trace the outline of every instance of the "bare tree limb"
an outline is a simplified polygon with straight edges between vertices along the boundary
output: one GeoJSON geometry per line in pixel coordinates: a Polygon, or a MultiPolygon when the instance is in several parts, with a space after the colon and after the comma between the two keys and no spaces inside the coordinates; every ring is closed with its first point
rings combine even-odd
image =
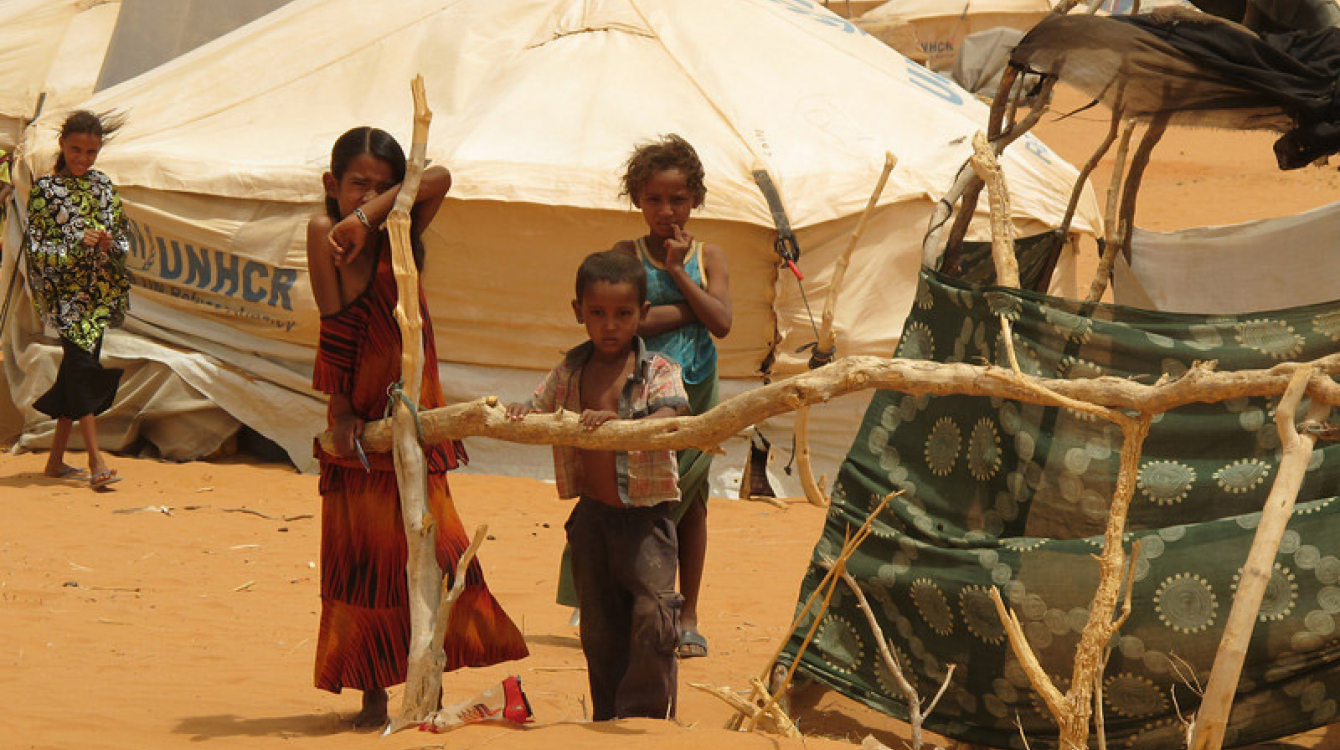
{"type": "Polygon", "coordinates": [[[422,722],[439,705],[442,669],[437,666],[443,644],[433,642],[442,575],[435,553],[436,522],[428,506],[426,459],[419,439],[415,410],[419,402],[423,365],[423,346],[418,273],[413,256],[410,212],[415,202],[425,161],[427,134],[432,115],[427,103],[422,76],[416,76],[411,85],[414,101],[414,126],[411,153],[405,176],[387,222],[398,295],[395,316],[399,324],[402,345],[401,374],[404,398],[396,400],[391,420],[394,439],[393,456],[400,498],[401,514],[408,547],[407,579],[411,626],[406,685],[397,721],[405,724],[422,722]]]}
{"type": "MultiPolygon", "coordinates": [[[[1274,562],[1289,521],[1315,445],[1315,436],[1298,432],[1294,424],[1295,415],[1310,376],[1310,371],[1305,368],[1296,372],[1276,409],[1276,422],[1283,449],[1283,454],[1245,562],[1201,704],[1193,723],[1190,750],[1220,750],[1248,646],[1266,589],[1272,577],[1274,562]]],[[[1327,407],[1314,405],[1307,419],[1323,418],[1327,407]]]]}
{"type": "MultiPolygon", "coordinates": [[[[1340,405],[1340,387],[1327,376],[1340,373],[1340,354],[1333,354],[1305,363],[1285,362],[1264,370],[1216,372],[1213,363],[1195,363],[1179,379],[1150,385],[1115,377],[1062,380],[1018,376],[1003,367],[872,357],[844,357],[819,370],[803,373],[730,398],[703,415],[652,420],[614,420],[592,431],[581,428],[574,413],[533,414],[520,421],[509,421],[495,396],[420,413],[426,443],[481,436],[528,444],[559,444],[599,450],[710,449],[730,438],[744,428],[807,404],[821,403],[846,394],[870,388],[888,389],[915,395],[980,395],[1048,405],[1067,405],[1057,401],[1058,396],[1118,410],[1158,414],[1191,403],[1220,401],[1242,397],[1276,396],[1283,393],[1294,370],[1312,364],[1319,373],[1308,382],[1308,396],[1315,402],[1340,405]]],[[[387,451],[391,444],[388,419],[366,424],[362,444],[370,451],[387,451]]],[[[322,445],[334,450],[329,431],[320,436],[322,445]]]]}

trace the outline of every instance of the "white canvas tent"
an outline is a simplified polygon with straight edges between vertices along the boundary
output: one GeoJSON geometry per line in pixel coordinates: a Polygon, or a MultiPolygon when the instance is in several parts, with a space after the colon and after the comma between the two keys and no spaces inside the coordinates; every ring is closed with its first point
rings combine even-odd
{"type": "Polygon", "coordinates": [[[855,24],[901,53],[937,71],[946,71],[951,68],[964,37],[987,29],[1006,27],[1026,31],[1051,10],[1052,0],[890,0],[854,19],[855,24]]]}
{"type": "Polygon", "coordinates": [[[18,142],[23,129],[43,106],[67,106],[91,96],[121,7],[121,0],[6,0],[0,3],[0,100],[0,148],[10,150],[18,142]]]}
{"type": "Polygon", "coordinates": [[[1340,202],[1297,214],[1223,226],[1198,227],[1172,232],[1157,232],[1135,228],[1130,261],[1119,255],[1114,270],[1113,293],[1117,304],[1167,312],[1209,314],[1237,314],[1325,303],[1336,300],[1334,279],[1340,276],[1340,257],[1334,252],[1335,238],[1340,230],[1340,202]],[[1269,262],[1262,262],[1264,248],[1269,255],[1269,262]],[[1198,279],[1195,285],[1185,283],[1190,278],[1198,279]]]}
{"type": "MultiPolygon", "coordinates": [[[[371,18],[358,0],[298,0],[234,33],[93,98],[88,106],[126,110],[131,120],[98,161],[120,186],[132,223],[133,311],[127,328],[108,337],[105,353],[115,361],[161,356],[204,396],[285,447],[299,466],[311,466],[311,435],[322,427],[321,398],[308,388],[318,320],[306,279],[303,234],[306,218],[320,207],[320,179],[333,140],[351,125],[374,124],[406,138],[410,130],[409,79],[423,72],[434,117],[428,157],[453,169],[455,187],[426,237],[429,258],[424,276],[449,400],[492,394],[518,400],[581,334],[567,306],[575,267],[583,255],[644,231],[639,215],[618,194],[619,165],[636,142],[674,131],[694,142],[707,167],[708,200],[689,228],[727,250],[736,327],[719,345],[725,395],[760,384],[759,369],[774,351],[771,378],[798,372],[808,356],[795,350],[814,338],[795,279],[778,273],[773,220],[751,172],[765,169],[777,185],[801,245],[806,297],[820,307],[831,270],[877,177],[886,149],[901,159],[852,261],[837,318],[838,354],[890,354],[909,306],[929,212],[969,152],[968,136],[984,127],[986,109],[965,92],[894,53],[819,6],[799,0],[520,0],[501,6],[492,0],[405,1],[371,18]]],[[[1031,136],[1006,152],[1016,226],[1025,236],[1058,224],[1075,172],[1031,136]]],[[[10,335],[4,364],[21,407],[49,384],[54,347],[28,335],[10,335]]],[[[850,445],[865,399],[819,409],[812,419],[816,464],[830,475],[850,445]]],[[[549,473],[548,449],[479,441],[470,444],[479,470],[539,476],[549,473]]],[[[30,167],[39,174],[54,159],[54,141],[44,128],[33,130],[30,167]]],[[[1075,228],[1090,234],[1099,223],[1096,203],[1086,194],[1075,228]]],[[[41,418],[28,410],[27,443],[44,440],[41,418]]],[[[733,461],[720,461],[716,493],[730,480],[733,461]]],[[[786,422],[762,429],[785,443],[786,422]]]]}

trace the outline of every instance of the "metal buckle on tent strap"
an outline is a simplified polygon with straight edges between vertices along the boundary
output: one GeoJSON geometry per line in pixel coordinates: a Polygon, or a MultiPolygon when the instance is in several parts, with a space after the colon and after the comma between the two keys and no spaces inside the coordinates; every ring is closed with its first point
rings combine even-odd
{"type": "Polygon", "coordinates": [[[800,257],[800,247],[791,227],[778,191],[768,172],[760,169],[752,172],[755,181],[766,200],[777,232],[775,250],[798,280],[803,280],[803,276],[795,263],[800,257]]]}
{"type": "Polygon", "coordinates": [[[396,401],[400,400],[408,407],[414,419],[417,437],[421,443],[425,442],[425,436],[419,416],[420,412],[419,406],[408,399],[404,391],[403,381],[397,381],[387,386],[388,401],[384,414],[384,418],[391,418],[396,401]]]}
{"type": "Polygon", "coordinates": [[[779,193],[767,170],[759,169],[752,172],[755,181],[766,200],[777,231],[775,250],[795,277],[797,282],[799,292],[815,335],[816,345],[819,338],[819,331],[802,282],[804,278],[796,263],[800,256],[800,247],[792,229],[779,193]]]}

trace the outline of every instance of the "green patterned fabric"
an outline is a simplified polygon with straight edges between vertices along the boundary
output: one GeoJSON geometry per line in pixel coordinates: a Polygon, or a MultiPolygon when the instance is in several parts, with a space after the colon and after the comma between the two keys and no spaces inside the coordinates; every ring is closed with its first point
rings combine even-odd
{"type": "MultiPolygon", "coordinates": [[[[892,489],[905,490],[873,524],[874,532],[849,564],[924,701],[934,694],[950,663],[959,665],[951,686],[925,727],[955,738],[1001,748],[1022,747],[1017,720],[1035,749],[1056,746],[1056,727],[1011,652],[988,593],[996,587],[1019,617],[1029,640],[1058,687],[1067,690],[1076,646],[1098,578],[1096,560],[1119,462],[1121,431],[1107,422],[1055,408],[981,397],[916,397],[883,390],[876,393],[833,489],[833,503],[798,600],[803,603],[826,572],[816,561],[836,557],[844,539],[892,489]]],[[[1272,399],[1240,399],[1181,408],[1157,418],[1145,445],[1126,541],[1143,543],[1135,568],[1134,610],[1114,642],[1103,683],[1108,747],[1159,750],[1184,747],[1177,714],[1194,712],[1199,699],[1183,677],[1191,673],[1205,684],[1245,558],[1280,459],[1272,399]]],[[[1062,379],[1114,375],[1151,383],[1162,374],[1176,377],[1195,361],[1218,360],[1221,370],[1254,369],[1331,354],[1340,339],[1340,303],[1247,315],[1197,316],[1100,305],[1088,314],[1079,303],[1026,292],[972,286],[924,271],[896,356],[910,359],[1007,365],[996,311],[1013,318],[1020,366],[1031,374],[1062,379]]],[[[1340,446],[1319,443],[1282,545],[1252,640],[1227,735],[1228,747],[1277,738],[1340,720],[1340,627],[1340,446]]],[[[864,616],[843,584],[801,661],[801,671],[877,709],[906,719],[906,704],[883,665],[864,616]]],[[[813,618],[809,614],[792,636],[783,660],[791,662],[813,618]]]]}
{"type": "Polygon", "coordinates": [[[63,337],[91,353],[107,327],[121,326],[129,308],[129,280],[125,260],[128,249],[128,223],[119,197],[111,180],[100,171],[90,170],[81,176],[47,175],[33,183],[28,203],[29,221],[26,236],[26,257],[34,301],[41,316],[63,337]],[[108,231],[113,237],[107,250],[84,245],[82,239],[89,230],[108,231]]]}

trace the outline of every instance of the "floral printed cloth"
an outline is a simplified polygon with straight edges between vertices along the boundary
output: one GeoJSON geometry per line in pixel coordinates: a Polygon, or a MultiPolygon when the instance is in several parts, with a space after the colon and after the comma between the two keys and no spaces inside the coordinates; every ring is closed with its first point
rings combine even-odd
{"type": "Polygon", "coordinates": [[[62,336],[90,352],[107,327],[121,325],[129,306],[129,278],[124,264],[128,246],[127,222],[120,199],[110,179],[101,171],[89,170],[84,176],[50,175],[40,178],[32,187],[28,203],[27,260],[34,298],[39,312],[62,336]],[[82,241],[85,230],[109,230],[114,238],[110,250],[85,246],[82,241]]]}

